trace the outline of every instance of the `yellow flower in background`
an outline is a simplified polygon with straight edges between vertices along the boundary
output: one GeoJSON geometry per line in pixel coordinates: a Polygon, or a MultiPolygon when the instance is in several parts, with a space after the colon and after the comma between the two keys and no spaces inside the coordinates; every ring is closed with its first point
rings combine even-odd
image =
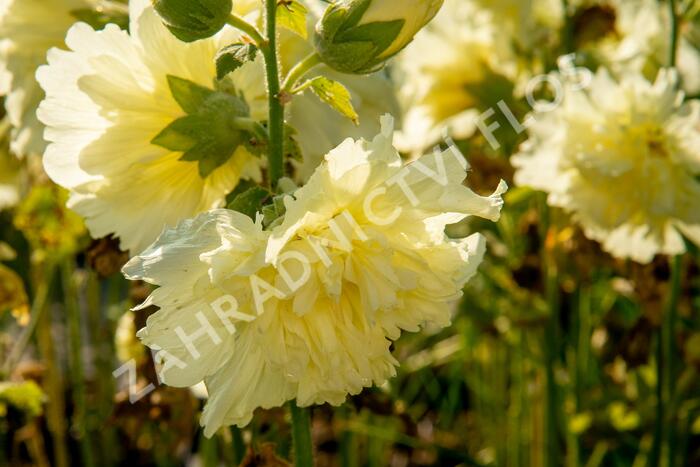
{"type": "MultiPolygon", "coordinates": [[[[580,16],[579,49],[589,54],[619,77],[629,72],[641,72],[648,80],[653,80],[660,69],[669,63],[670,43],[670,21],[668,4],[654,0],[585,0],[579,2],[580,16]]],[[[700,50],[691,43],[686,32],[690,30],[682,22],[679,36],[677,64],[683,89],[692,95],[700,92],[700,50]]]]}
{"type": "Polygon", "coordinates": [[[0,312],[10,311],[21,326],[27,325],[29,318],[29,303],[22,279],[13,271],[0,263],[0,312]]]}
{"type": "Polygon", "coordinates": [[[633,409],[627,407],[626,403],[619,401],[614,401],[608,407],[608,413],[611,425],[618,431],[628,431],[633,430],[639,427],[641,421],[641,417],[639,413],[633,409]]]}
{"type": "Polygon", "coordinates": [[[467,138],[475,132],[477,118],[485,108],[494,107],[499,100],[509,98],[514,91],[511,82],[516,80],[516,62],[509,40],[509,36],[491,22],[490,18],[472,4],[461,0],[447,0],[443,8],[432,23],[417,35],[416,39],[400,54],[395,63],[400,102],[403,109],[402,129],[396,142],[401,150],[418,154],[441,140],[445,130],[454,138],[467,138]]]}
{"type": "Polygon", "coordinates": [[[589,89],[583,93],[566,86],[563,103],[551,113],[537,114],[529,131],[530,137],[512,161],[516,169],[515,182],[548,192],[548,203],[571,212],[588,237],[601,242],[604,249],[614,256],[647,263],[657,254],[675,255],[686,251],[681,233],[700,245],[700,183],[696,178],[700,171],[700,103],[695,100],[682,104],[683,94],[677,90],[677,79],[674,71],[662,70],[653,84],[637,74],[631,74],[617,82],[602,68],[595,76],[589,89]]]}
{"type": "Polygon", "coordinates": [[[44,95],[35,78],[35,73],[38,66],[46,62],[46,53],[50,48],[63,46],[66,32],[75,19],[70,12],[90,5],[88,0],[0,0],[0,95],[6,95],[5,107],[10,121],[13,126],[11,148],[16,155],[41,154],[45,148],[43,137],[43,126],[36,117],[36,109],[44,95]]]}
{"type": "Polygon", "coordinates": [[[35,185],[16,208],[13,221],[16,228],[22,232],[29,243],[33,253],[33,260],[39,262],[46,260],[56,260],[59,256],[75,254],[81,248],[81,241],[86,232],[81,218],[65,206],[68,196],[66,191],[52,184],[45,185],[35,185]]]}
{"type": "Polygon", "coordinates": [[[302,406],[325,403],[340,405],[348,394],[357,394],[365,387],[382,384],[394,374],[398,363],[390,353],[390,344],[404,331],[418,331],[426,322],[444,327],[450,323],[452,305],[461,295],[461,288],[474,275],[484,253],[484,240],[478,233],[463,239],[447,239],[444,227],[470,216],[498,219],[504,184],[490,197],[479,197],[462,184],[466,174],[462,156],[448,152],[424,157],[406,167],[391,143],[393,124],[386,116],[381,134],[371,142],[348,140],[330,152],[306,185],[285,200],[286,216],[271,232],[242,214],[225,210],[210,211],[165,232],[155,244],[124,267],[127,278],[144,280],[160,286],[142,306],[159,306],[139,335],[146,344],[159,351],[160,374],[166,384],[185,387],[205,380],[210,397],[201,420],[209,437],[225,424],[247,425],[256,407],[272,408],[294,398],[302,406]]]}
{"type": "Polygon", "coordinates": [[[490,21],[497,25],[500,33],[510,36],[519,47],[526,49],[541,46],[541,42],[558,33],[563,24],[564,13],[562,0],[458,0],[467,3],[472,2],[476,7],[489,15],[490,21]]]}
{"type": "Polygon", "coordinates": [[[10,406],[24,413],[29,417],[35,417],[43,414],[43,404],[46,397],[40,387],[33,381],[27,381],[25,382],[0,382],[0,404],[4,406],[10,406]]]}
{"type": "MultiPolygon", "coordinates": [[[[70,51],[52,49],[48,56],[49,65],[40,68],[37,76],[47,95],[39,110],[40,119],[47,125],[46,137],[50,144],[44,156],[45,169],[54,182],[71,190],[69,206],[84,217],[93,237],[98,238],[113,234],[121,239],[121,248],[135,253],[142,250],[158,236],[166,225],[175,225],[179,220],[221,205],[225,195],[235,187],[241,177],[260,179],[260,161],[240,145],[231,158],[204,178],[199,175],[196,162],[181,161],[182,154],[150,143],[163,129],[185,114],[171,92],[168,82],[168,74],[211,89],[216,76],[214,57],[220,48],[234,40],[239,35],[230,29],[219,37],[186,44],[175,38],[167,29],[146,0],[130,2],[131,27],[128,33],[111,24],[98,33],[82,22],[72,26],[65,41],[70,51]]],[[[260,120],[266,118],[266,99],[263,68],[255,63],[248,63],[231,74],[231,81],[250,108],[250,117],[260,120]]]]}

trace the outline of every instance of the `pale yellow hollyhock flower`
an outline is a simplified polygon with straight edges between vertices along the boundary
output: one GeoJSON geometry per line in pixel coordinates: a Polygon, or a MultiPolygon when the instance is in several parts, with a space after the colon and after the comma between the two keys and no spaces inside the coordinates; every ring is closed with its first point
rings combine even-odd
{"type": "Polygon", "coordinates": [[[66,32],[75,19],[71,14],[73,10],[88,7],[90,0],[0,0],[0,95],[6,95],[5,107],[10,121],[13,127],[12,133],[11,150],[18,156],[29,154],[41,154],[46,145],[42,137],[43,125],[37,120],[36,109],[44,94],[34,78],[37,67],[46,62],[46,53],[49,48],[63,45],[66,32]]]}
{"type": "Polygon", "coordinates": [[[679,254],[686,250],[681,233],[700,245],[700,183],[696,178],[700,171],[700,103],[694,100],[682,105],[683,94],[677,90],[677,80],[674,71],[662,70],[655,82],[651,83],[638,74],[629,74],[617,83],[603,68],[595,76],[588,91],[577,91],[567,86],[562,104],[550,113],[536,114],[529,132],[530,138],[512,159],[516,169],[515,182],[548,192],[548,203],[571,212],[588,237],[601,242],[604,249],[616,257],[627,258],[644,263],[651,261],[655,254],[679,254]]]}
{"type": "MultiPolygon", "coordinates": [[[[84,217],[93,237],[97,238],[113,234],[121,239],[121,248],[136,253],[150,244],[167,225],[175,225],[179,220],[221,205],[225,195],[235,187],[241,177],[260,179],[260,160],[240,146],[230,160],[203,179],[198,172],[197,162],[179,161],[182,154],[151,144],[151,140],[173,121],[185,115],[170,91],[166,76],[171,75],[211,88],[216,76],[214,57],[219,49],[235,40],[239,34],[228,28],[217,37],[188,44],[179,41],[163,25],[147,0],[135,0],[130,3],[130,32],[123,31],[113,24],[98,32],[82,22],[73,26],[66,37],[67,51],[52,49],[48,56],[49,65],[40,68],[36,75],[47,95],[39,110],[39,117],[47,126],[45,137],[51,142],[44,156],[45,169],[54,182],[71,190],[69,206],[84,217]]],[[[231,80],[249,105],[252,119],[266,119],[266,94],[262,66],[258,63],[248,63],[231,74],[231,80]]]]}
{"type": "MultiPolygon", "coordinates": [[[[584,22],[581,33],[587,40],[579,46],[584,51],[590,54],[620,78],[629,72],[642,72],[647,79],[653,80],[661,67],[667,66],[669,62],[671,32],[668,3],[653,0],[590,0],[579,2],[581,11],[591,11],[588,17],[596,15],[609,21],[608,30],[596,31],[586,31],[584,22]]],[[[691,43],[686,36],[687,27],[682,22],[677,53],[677,65],[684,90],[691,94],[700,93],[700,50],[691,43]]],[[[600,27],[601,21],[592,21],[588,24],[600,27]]]]}
{"type": "MultiPolygon", "coordinates": [[[[70,206],[84,217],[94,238],[114,233],[121,241],[121,247],[135,254],[154,241],[165,226],[173,226],[180,220],[219,206],[241,177],[259,180],[261,160],[240,147],[229,161],[203,180],[199,176],[196,163],[179,161],[181,155],[150,144],[154,136],[184,113],[171,95],[166,75],[174,75],[211,88],[216,78],[214,57],[218,49],[239,39],[239,33],[228,27],[216,37],[189,44],[181,43],[166,29],[145,0],[135,0],[130,3],[131,28],[129,34],[109,25],[104,32],[96,32],[81,23],[72,28],[66,41],[71,51],[52,50],[49,56],[50,64],[37,74],[48,95],[40,110],[40,116],[49,128],[46,135],[51,142],[45,156],[45,167],[52,179],[72,192],[70,206]]],[[[288,107],[290,124],[298,131],[297,138],[304,153],[304,172],[309,172],[322,153],[343,140],[339,130],[353,125],[349,122],[341,126],[342,118],[314,95],[296,97],[288,107]],[[308,121],[313,115],[318,121],[308,121]]],[[[259,56],[255,62],[245,65],[228,76],[237,92],[241,92],[251,109],[251,117],[257,120],[267,120],[267,101],[262,60],[259,56]]],[[[390,110],[389,97],[372,101],[381,91],[372,92],[372,83],[368,91],[359,86],[350,88],[362,120],[370,123],[380,110],[390,110]]],[[[234,3],[236,13],[254,18],[258,13],[252,4],[234,3]]],[[[358,129],[352,129],[350,134],[360,131],[366,135],[375,125],[364,124],[358,129]]],[[[389,86],[382,80],[379,87],[385,91],[389,86]]],[[[291,38],[281,43],[284,50],[291,38]]]]}
{"type": "Polygon", "coordinates": [[[491,20],[497,27],[501,34],[509,35],[519,46],[530,49],[539,45],[550,36],[557,34],[562,26],[564,16],[562,0],[455,0],[465,3],[472,2],[475,6],[489,14],[491,20]]]}
{"type": "Polygon", "coordinates": [[[461,0],[447,0],[443,8],[431,24],[417,35],[415,40],[400,54],[395,62],[395,72],[399,86],[399,98],[403,111],[402,129],[397,138],[398,147],[403,151],[419,154],[442,139],[443,132],[447,131],[452,137],[460,139],[470,137],[476,130],[476,122],[481,112],[496,105],[499,100],[508,98],[514,88],[508,83],[517,80],[517,68],[510,41],[510,36],[494,26],[490,18],[472,4],[461,0]]]}
{"type": "Polygon", "coordinates": [[[427,156],[406,167],[391,144],[392,120],[386,117],[381,134],[371,142],[348,140],[329,153],[305,186],[284,201],[288,210],[283,221],[270,232],[240,213],[224,210],[210,211],[169,230],[145,252],[131,260],[123,269],[128,278],[145,280],[160,286],[143,305],[160,307],[139,333],[144,343],[159,351],[160,374],[166,384],[189,387],[204,379],[210,397],[201,420],[209,437],[225,424],[247,425],[256,407],[271,408],[293,398],[302,406],[325,403],[341,404],[348,394],[357,394],[365,387],[382,384],[395,374],[396,361],[390,352],[390,344],[404,331],[418,331],[425,322],[443,326],[449,325],[451,305],[460,297],[463,285],[475,273],[484,253],[484,240],[478,233],[463,239],[448,239],[443,231],[446,225],[473,215],[495,220],[500,215],[502,186],[490,197],[479,197],[462,184],[466,174],[461,156],[449,152],[427,156]]]}

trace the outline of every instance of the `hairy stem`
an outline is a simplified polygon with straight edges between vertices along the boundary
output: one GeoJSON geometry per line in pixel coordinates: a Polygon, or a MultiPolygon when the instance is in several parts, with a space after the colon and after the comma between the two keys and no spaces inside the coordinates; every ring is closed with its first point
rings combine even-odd
{"type": "Polygon", "coordinates": [[[240,30],[252,38],[255,42],[258,47],[261,48],[263,47],[266,41],[258,30],[251,24],[246,21],[242,18],[236,15],[231,14],[229,18],[228,23],[232,26],[240,30]]]}
{"type": "Polygon", "coordinates": [[[296,85],[301,78],[312,69],[316,66],[321,63],[321,58],[317,53],[313,53],[300,62],[291,69],[286,78],[282,87],[283,92],[289,93],[296,85]]]}
{"type": "Polygon", "coordinates": [[[269,105],[268,133],[269,137],[268,169],[270,186],[274,191],[279,180],[284,174],[283,146],[284,134],[284,110],[280,95],[280,86],[279,67],[277,53],[276,20],[277,0],[266,0],[266,30],[267,40],[262,50],[265,60],[269,105]]]}

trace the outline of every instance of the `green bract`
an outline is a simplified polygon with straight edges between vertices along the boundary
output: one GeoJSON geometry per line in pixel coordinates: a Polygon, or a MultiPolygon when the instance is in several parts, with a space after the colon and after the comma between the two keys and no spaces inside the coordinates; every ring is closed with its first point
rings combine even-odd
{"type": "Polygon", "coordinates": [[[152,0],[154,8],[162,18],[164,23],[177,38],[185,42],[190,42],[211,37],[223,28],[230,16],[233,5],[231,0],[152,0]]]}
{"type": "Polygon", "coordinates": [[[151,142],[167,149],[184,153],[181,160],[199,162],[199,175],[204,178],[229,160],[239,146],[244,146],[255,154],[255,144],[260,144],[255,134],[240,123],[246,121],[249,114],[249,108],[242,98],[223,92],[213,91],[190,81],[172,76],[168,76],[169,85],[173,96],[180,106],[188,115],[175,120],[157,135],[151,142]]]}
{"type": "Polygon", "coordinates": [[[360,74],[372,73],[382,67],[387,60],[399,52],[411,41],[417,32],[433,18],[442,5],[443,0],[342,0],[333,4],[328,8],[316,27],[315,44],[318,54],[326,64],[341,72],[360,74]]]}

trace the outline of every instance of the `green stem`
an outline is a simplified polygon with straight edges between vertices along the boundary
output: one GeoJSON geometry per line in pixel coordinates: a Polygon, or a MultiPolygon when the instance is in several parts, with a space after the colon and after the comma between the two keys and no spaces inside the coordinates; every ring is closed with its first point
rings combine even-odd
{"type": "Polygon", "coordinates": [[[309,409],[297,407],[296,401],[291,401],[289,404],[292,417],[292,425],[294,453],[294,463],[295,467],[313,467],[313,454],[311,434],[310,414],[309,409]]]}
{"type": "Polygon", "coordinates": [[[662,441],[664,426],[664,416],[663,391],[664,380],[663,363],[663,331],[657,333],[655,358],[657,372],[656,391],[656,411],[652,445],[649,456],[649,466],[659,466],[660,460],[662,441]]]}
{"type": "Polygon", "coordinates": [[[280,95],[280,86],[279,67],[277,53],[276,20],[277,0],[266,0],[266,26],[267,42],[262,49],[265,60],[269,106],[268,132],[269,138],[268,166],[270,186],[274,191],[279,180],[284,174],[283,142],[284,138],[284,110],[280,95]]]}
{"type": "Polygon", "coordinates": [[[251,24],[246,21],[242,18],[237,15],[231,14],[228,20],[228,24],[240,30],[252,38],[255,42],[258,48],[263,48],[266,42],[260,32],[251,24]]]}
{"type": "Polygon", "coordinates": [[[7,377],[11,376],[25,351],[41,317],[46,307],[51,282],[53,278],[54,268],[51,264],[46,267],[46,274],[42,276],[37,286],[30,313],[30,320],[28,324],[24,329],[19,339],[11,351],[3,368],[3,372],[7,377]]]}
{"type": "Polygon", "coordinates": [[[681,286],[682,266],[682,256],[678,255],[673,258],[671,266],[672,271],[670,296],[662,327],[662,331],[664,346],[664,360],[663,365],[665,372],[665,388],[663,392],[667,414],[666,419],[667,423],[666,438],[668,461],[667,465],[671,467],[675,465],[675,455],[677,416],[673,402],[677,385],[675,363],[679,356],[676,347],[676,338],[677,309],[681,286]]]}
{"type": "Polygon", "coordinates": [[[657,401],[653,442],[649,457],[650,461],[649,465],[661,465],[660,459],[664,451],[668,457],[667,466],[673,467],[675,458],[676,430],[676,411],[673,406],[677,381],[675,375],[675,360],[678,358],[675,339],[675,331],[677,320],[677,307],[680,294],[682,270],[682,256],[677,256],[672,259],[669,297],[661,326],[657,335],[656,351],[657,379],[656,395],[657,401]]]}
{"type": "Polygon", "coordinates": [[[321,63],[321,58],[316,52],[308,56],[292,68],[289,72],[282,86],[282,91],[290,94],[292,90],[303,76],[313,68],[321,63]]]}
{"type": "Polygon", "coordinates": [[[87,405],[86,388],[82,355],[83,343],[81,328],[81,319],[80,306],[78,302],[78,291],[75,285],[75,269],[72,257],[64,260],[61,266],[61,276],[63,283],[63,294],[69,339],[70,361],[70,372],[74,404],[73,425],[80,448],[83,464],[88,467],[95,465],[92,444],[86,428],[87,405]]]}
{"type": "Polygon", "coordinates": [[[246,454],[246,446],[242,434],[241,429],[236,426],[231,426],[230,430],[232,446],[231,445],[234,465],[240,465],[244,458],[246,454]]]}
{"type": "Polygon", "coordinates": [[[553,252],[549,250],[550,212],[546,202],[546,198],[543,196],[539,198],[541,221],[542,255],[541,259],[543,267],[543,277],[545,285],[545,296],[548,307],[549,315],[544,332],[545,355],[546,365],[545,369],[546,385],[545,414],[545,447],[546,457],[545,466],[550,467],[555,467],[561,464],[560,452],[559,421],[558,411],[559,407],[558,389],[555,377],[555,370],[559,357],[559,291],[557,267],[553,252]]]}
{"type": "Polygon", "coordinates": [[[675,67],[676,65],[678,48],[679,28],[679,20],[676,7],[676,0],[669,0],[669,8],[671,27],[671,35],[669,55],[669,60],[668,67],[675,67]]]}
{"type": "Polygon", "coordinates": [[[569,0],[562,0],[563,11],[564,19],[564,26],[562,44],[564,48],[564,53],[566,54],[574,52],[575,47],[574,42],[574,32],[573,19],[571,15],[570,3],[569,0]]]}
{"type": "MultiPolygon", "coordinates": [[[[52,330],[53,319],[50,313],[45,312],[40,316],[36,331],[38,347],[44,364],[47,368],[44,387],[47,395],[46,414],[47,426],[52,438],[53,452],[53,464],[57,467],[66,467],[70,466],[68,447],[66,436],[68,431],[65,422],[66,411],[65,402],[65,389],[61,366],[58,360],[52,330]]],[[[46,281],[50,284],[52,281],[51,277],[41,277],[43,272],[38,272],[39,280],[46,281]]],[[[47,311],[49,311],[49,306],[47,302],[47,311]]],[[[41,287],[41,281],[37,288],[41,287]]]]}
{"type": "Polygon", "coordinates": [[[550,314],[545,332],[546,359],[546,434],[547,466],[554,467],[560,465],[558,418],[559,401],[557,385],[555,375],[555,368],[558,359],[559,305],[557,273],[555,267],[550,263],[547,268],[546,279],[546,291],[548,307],[550,314]]]}
{"type": "Polygon", "coordinates": [[[350,422],[352,414],[346,403],[335,413],[342,415],[343,419],[343,430],[340,437],[339,454],[341,467],[355,467],[359,464],[357,460],[357,438],[353,432],[347,428],[350,422]]]}

